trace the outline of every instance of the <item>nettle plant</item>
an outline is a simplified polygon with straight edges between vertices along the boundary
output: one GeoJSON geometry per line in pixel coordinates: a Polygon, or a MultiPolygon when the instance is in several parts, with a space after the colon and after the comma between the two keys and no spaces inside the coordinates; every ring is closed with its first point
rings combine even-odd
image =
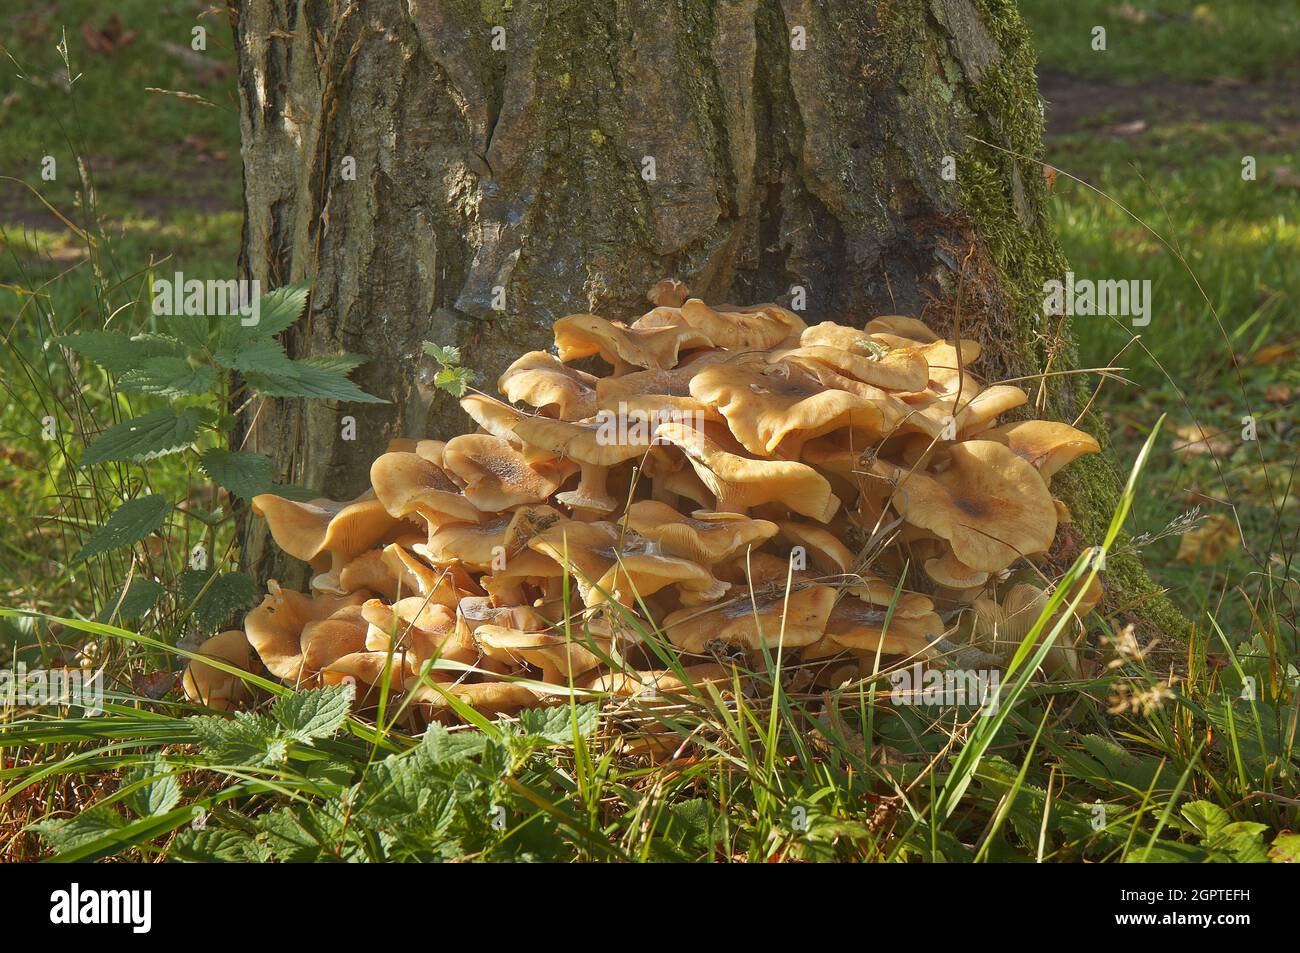
{"type": "Polygon", "coordinates": [[[132,547],[128,576],[99,612],[99,621],[132,622],[171,599],[172,618],[193,634],[210,633],[252,602],[256,591],[252,578],[233,570],[234,555],[228,530],[249,499],[265,492],[304,501],[320,494],[303,487],[277,483],[274,462],[264,454],[233,446],[232,439],[240,414],[262,398],[296,398],[379,403],[386,402],[365,392],[347,376],[367,358],[353,353],[292,359],[275,337],[298,321],[308,301],[309,286],[302,282],[263,295],[257,320],[250,322],[237,313],[226,316],[179,314],[157,316],[152,331],[133,334],[115,330],[94,330],[58,337],[56,342],[111,374],[119,398],[132,415],[90,439],[80,458],[80,467],[114,470],[122,501],[102,524],[91,528],[71,562],[73,567],[118,550],[132,547]],[[175,467],[160,466],[156,461],[178,455],[189,456],[175,467]],[[164,405],[141,413],[132,405],[135,399],[164,405]],[[185,492],[164,492],[157,487],[181,488],[174,476],[184,472],[185,492]],[[154,557],[172,550],[171,565],[154,557]],[[143,464],[138,474],[117,468],[143,464]]]}

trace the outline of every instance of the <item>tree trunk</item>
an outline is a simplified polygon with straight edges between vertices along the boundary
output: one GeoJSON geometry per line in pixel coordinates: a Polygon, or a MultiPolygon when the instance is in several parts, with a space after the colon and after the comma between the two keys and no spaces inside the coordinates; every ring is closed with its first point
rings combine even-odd
{"type": "MultiPolygon", "coordinates": [[[[240,0],[238,26],[246,214],[241,268],[268,288],[310,276],[315,284],[308,317],[287,335],[291,354],[360,351],[372,358],[353,378],[392,406],[340,406],[284,400],[255,413],[249,444],[278,458],[286,476],[341,500],[366,487],[369,463],[393,436],[447,436],[470,427],[459,407],[434,389],[421,341],[456,344],[488,383],[520,352],[548,346],[554,319],[579,310],[628,320],[646,310],[645,291],[659,277],[678,276],[707,301],[791,303],[797,287],[806,293],[805,319],[860,325],[879,313],[907,314],[985,345],[979,371],[990,381],[1070,368],[1074,354],[1064,319],[1039,319],[1043,281],[1066,270],[1049,227],[1034,52],[1012,0],[270,0],[240,0]],[[356,417],[356,440],[343,439],[344,415],[356,417]]],[[[1053,556],[1065,562],[1101,533],[1115,500],[1116,475],[1106,461],[1085,457],[1053,484],[1075,514],[1053,556]]],[[[1169,630],[1179,621],[1136,563],[1120,558],[1109,567],[1111,601],[1169,630]]],[[[1032,398],[1025,411],[1073,421],[1084,405],[1089,381],[1076,375],[1020,381],[1032,398]]],[[[244,556],[253,572],[293,580],[292,568],[278,564],[260,524],[244,526],[244,556]]],[[[1102,438],[1095,418],[1079,423],[1102,438]]]]}

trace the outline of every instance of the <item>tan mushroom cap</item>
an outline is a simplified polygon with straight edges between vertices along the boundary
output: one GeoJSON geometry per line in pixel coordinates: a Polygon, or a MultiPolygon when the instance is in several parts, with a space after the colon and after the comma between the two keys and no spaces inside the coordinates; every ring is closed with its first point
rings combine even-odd
{"type": "Polygon", "coordinates": [[[957,559],[972,569],[996,573],[1022,556],[1047,551],[1056,533],[1056,510],[1046,486],[1036,470],[1001,444],[992,441],[972,440],[951,446],[949,468],[937,476],[919,471],[896,470],[895,477],[901,481],[891,500],[905,521],[948,540],[957,559]]]}
{"type": "Polygon", "coordinates": [[[726,362],[727,352],[708,352],[695,360],[671,369],[638,371],[617,377],[601,378],[596,385],[596,403],[598,410],[636,414],[646,414],[657,417],[667,414],[697,414],[708,420],[722,420],[721,416],[714,407],[690,395],[690,380],[705,368],[720,362],[726,362]]]}
{"type": "Polygon", "coordinates": [[[610,672],[589,676],[583,687],[593,692],[624,697],[648,695],[654,698],[665,696],[686,694],[691,687],[700,688],[708,684],[730,685],[738,674],[733,667],[714,662],[683,666],[680,674],[670,669],[660,669],[636,672],[610,672]]]}
{"type": "Polygon", "coordinates": [[[321,671],[321,682],[326,685],[336,685],[351,681],[358,684],[373,687],[381,685],[387,672],[389,693],[394,694],[401,692],[408,674],[403,654],[371,651],[359,651],[344,656],[333,661],[321,671]]]}
{"type": "Polygon", "coordinates": [[[443,454],[446,468],[464,482],[464,495],[478,509],[495,513],[515,506],[544,503],[574,470],[573,464],[558,458],[543,460],[527,458],[504,439],[488,434],[474,434],[455,437],[447,443],[443,454]]]}
{"type": "Polygon", "coordinates": [[[656,438],[681,449],[698,476],[714,495],[716,500],[715,511],[744,514],[748,507],[770,502],[781,503],[793,511],[821,522],[827,522],[838,509],[840,501],[831,491],[829,482],[812,468],[800,463],[784,460],[754,460],[723,450],[715,441],[696,429],[679,424],[661,424],[656,430],[656,438]]]}
{"type": "MultiPolygon", "coordinates": [[[[182,686],[187,699],[214,710],[230,711],[248,701],[251,695],[242,679],[198,660],[193,660],[186,666],[182,680],[182,686]]],[[[253,649],[242,630],[226,630],[206,640],[196,651],[197,655],[222,661],[245,671],[251,671],[253,660],[253,649]]]]}
{"type": "Polygon", "coordinates": [[[654,284],[647,292],[647,300],[658,307],[679,308],[689,297],[689,290],[685,283],[675,278],[664,278],[654,284]]]}
{"type": "Polygon", "coordinates": [[[472,644],[460,634],[457,624],[458,612],[456,607],[427,603],[421,596],[402,598],[389,606],[380,600],[370,600],[361,607],[361,612],[368,625],[364,647],[370,651],[400,651],[405,653],[411,672],[417,672],[426,661],[436,658],[446,658],[466,663],[473,662],[475,655],[472,644]]]}
{"type": "Polygon", "coordinates": [[[789,364],[772,364],[761,370],[750,366],[714,366],[704,369],[690,381],[692,396],[718,408],[736,439],[751,453],[768,457],[779,454],[794,459],[806,441],[847,427],[864,434],[863,442],[891,433],[900,421],[891,415],[888,408],[845,391],[828,389],[812,376],[789,364]]]}
{"type": "Polygon", "coordinates": [[[1019,388],[1009,385],[994,385],[981,391],[973,397],[963,396],[959,398],[939,395],[928,391],[919,396],[904,396],[903,400],[913,408],[913,414],[904,420],[898,428],[902,431],[914,430],[933,437],[942,435],[950,423],[955,427],[957,438],[965,439],[994,420],[999,414],[1024,404],[1028,396],[1019,388]]]}
{"type": "Polygon", "coordinates": [[[313,564],[315,568],[333,568],[336,572],[348,560],[373,547],[399,526],[399,520],[390,515],[372,491],[367,492],[347,503],[320,499],[309,502],[292,501],[273,494],[261,494],[251,499],[253,513],[266,519],[273,539],[283,551],[294,557],[313,564]],[[321,562],[326,555],[331,558],[330,562],[321,562]]]}
{"type": "MultiPolygon", "coordinates": [[[[602,664],[602,657],[578,641],[567,639],[562,634],[527,632],[485,623],[475,630],[474,639],[488,656],[504,660],[509,659],[520,665],[531,665],[542,670],[544,680],[563,682],[580,676],[602,664]]],[[[595,643],[607,657],[607,648],[595,643]]]]}
{"type": "Polygon", "coordinates": [[[567,362],[597,354],[614,368],[615,373],[621,373],[633,367],[648,368],[670,368],[677,364],[682,350],[713,346],[712,340],[696,328],[685,325],[633,328],[619,322],[611,322],[592,314],[576,314],[561,319],[553,325],[555,341],[560,361],[567,362]]]}
{"type": "Polygon", "coordinates": [[[516,604],[527,600],[522,586],[527,583],[552,591],[555,587],[546,585],[549,581],[562,579],[565,573],[563,567],[550,557],[531,549],[524,549],[505,557],[503,565],[493,566],[491,574],[482,575],[481,582],[488,593],[501,604],[516,604]]]}
{"type": "Polygon", "coordinates": [[[778,521],[780,537],[792,545],[803,547],[811,564],[824,574],[840,574],[849,572],[855,561],[855,556],[832,532],[823,526],[793,521],[778,521]]]}
{"type": "Polygon", "coordinates": [[[550,506],[543,505],[534,507],[522,507],[513,512],[505,512],[480,524],[456,524],[444,526],[430,536],[428,543],[416,549],[419,554],[434,563],[458,561],[471,570],[482,572],[490,571],[494,561],[503,555],[507,558],[523,544],[521,526],[563,519],[559,511],[550,506]]]}
{"type": "Polygon", "coordinates": [[[980,439],[995,441],[1006,446],[1014,453],[1036,467],[1044,480],[1048,480],[1063,467],[1084,454],[1101,452],[1099,443],[1090,435],[1062,422],[1043,420],[1030,420],[1010,423],[991,428],[980,434],[980,439]]]}
{"type": "Polygon", "coordinates": [[[920,320],[908,316],[894,315],[876,316],[864,326],[864,330],[870,334],[888,334],[924,343],[939,340],[939,336],[920,320]]]}
{"type": "Polygon", "coordinates": [[[835,601],[835,591],[832,587],[812,585],[786,592],[737,598],[715,607],[684,608],[671,613],[664,619],[662,627],[672,644],[689,653],[703,653],[710,642],[742,646],[749,651],[758,651],[764,643],[773,651],[781,644],[788,648],[811,644],[821,638],[835,601]]]}
{"type": "Polygon", "coordinates": [[[522,421],[516,428],[515,433],[526,445],[553,453],[578,465],[581,476],[577,488],[557,495],[556,500],[572,507],[600,513],[616,509],[621,503],[607,492],[606,483],[609,468],[625,461],[645,456],[654,431],[644,430],[644,443],[638,442],[643,431],[638,429],[620,431],[617,420],[603,418],[599,421],[568,422],[538,417],[522,421]]]}
{"type": "Polygon", "coordinates": [[[667,586],[676,586],[683,603],[693,604],[718,598],[727,590],[727,584],[715,578],[708,568],[692,561],[663,553],[658,545],[613,523],[569,520],[557,523],[528,541],[530,548],[551,558],[574,575],[584,604],[594,606],[612,600],[626,606],[634,606],[638,596],[647,597],[667,586]]]}
{"type": "Polygon", "coordinates": [[[378,499],[389,515],[396,518],[421,517],[433,528],[449,522],[478,522],[483,516],[443,468],[417,453],[391,452],[377,457],[370,469],[371,482],[378,499]]]}
{"type": "Polygon", "coordinates": [[[891,655],[927,655],[932,653],[931,643],[943,634],[944,628],[940,617],[932,612],[913,617],[901,615],[896,610],[886,626],[887,609],[866,603],[859,599],[841,599],[830,614],[826,628],[826,638],[845,648],[891,655]]]}
{"type": "Polygon", "coordinates": [[[245,617],[245,630],[248,641],[268,670],[278,678],[291,684],[298,683],[305,675],[301,639],[304,628],[307,624],[328,618],[343,608],[359,604],[369,598],[369,592],[359,591],[342,597],[323,595],[309,596],[282,588],[273,580],[268,580],[268,593],[260,605],[245,617]]]}
{"type": "Polygon", "coordinates": [[[899,588],[895,597],[895,584],[869,573],[858,573],[859,581],[848,587],[848,592],[863,602],[882,608],[887,608],[892,605],[894,616],[902,618],[922,618],[934,612],[934,602],[922,594],[899,588]]]}
{"type": "Polygon", "coordinates": [[[750,547],[757,547],[776,534],[778,526],[770,521],[753,519],[733,513],[698,513],[693,516],[686,516],[667,504],[652,500],[634,502],[628,509],[623,520],[630,529],[661,546],[666,553],[683,557],[704,566],[710,566],[726,560],[750,547]]]}
{"type": "Polygon", "coordinates": [[[938,556],[925,561],[924,566],[927,575],[939,585],[954,589],[968,589],[985,585],[989,578],[989,573],[972,569],[963,563],[949,550],[938,556]]]}
{"type": "Polygon", "coordinates": [[[680,311],[681,319],[686,324],[703,332],[716,346],[730,350],[767,349],[798,336],[805,329],[805,323],[793,312],[774,304],[766,304],[750,307],[721,306],[715,310],[697,298],[691,298],[682,303],[680,311]]]}
{"type": "Polygon", "coordinates": [[[427,718],[451,714],[451,706],[446,697],[447,693],[479,713],[490,717],[517,714],[520,710],[554,702],[528,686],[508,681],[489,681],[455,684],[436,687],[421,683],[418,679],[410,679],[406,686],[408,695],[413,705],[423,709],[427,718]]]}
{"type": "Polygon", "coordinates": [[[319,672],[336,660],[345,656],[365,649],[367,624],[358,605],[350,605],[342,608],[327,618],[306,623],[303,627],[300,638],[303,670],[307,673],[319,672]]]}
{"type": "Polygon", "coordinates": [[[567,420],[576,420],[591,416],[596,410],[595,400],[598,377],[568,366],[556,357],[544,351],[532,351],[515,360],[498,379],[497,388],[508,400],[521,402],[537,408],[540,412],[567,420]]]}

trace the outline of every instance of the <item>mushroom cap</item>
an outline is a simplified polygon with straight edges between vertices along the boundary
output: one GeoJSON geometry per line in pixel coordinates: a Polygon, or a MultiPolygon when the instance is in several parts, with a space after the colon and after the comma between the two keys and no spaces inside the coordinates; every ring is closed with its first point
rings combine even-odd
{"type": "Polygon", "coordinates": [[[949,468],[936,476],[918,470],[910,473],[894,468],[899,485],[891,500],[905,521],[948,540],[957,559],[974,570],[1000,571],[1022,556],[1047,551],[1056,533],[1056,510],[1046,486],[1034,468],[1003,445],[992,441],[972,440],[952,445],[949,468]]]}
{"type": "Polygon", "coordinates": [[[662,627],[672,644],[689,653],[702,653],[711,641],[742,646],[749,651],[757,651],[765,644],[772,650],[782,643],[787,649],[810,644],[821,638],[835,601],[835,591],[832,587],[814,585],[773,594],[758,594],[730,600],[720,605],[680,609],[665,617],[662,627]]]}
{"type": "Polygon", "coordinates": [[[781,537],[793,546],[803,546],[816,569],[827,574],[840,574],[849,572],[856,559],[853,553],[829,530],[823,526],[793,521],[778,521],[781,537]]]}
{"type": "MultiPolygon", "coordinates": [[[[754,460],[723,450],[715,441],[698,430],[681,424],[661,424],[656,430],[656,438],[681,449],[699,477],[720,502],[745,508],[767,502],[782,503],[793,511],[821,522],[827,522],[838,508],[840,500],[831,492],[830,483],[812,468],[800,463],[784,460],[754,460]]],[[[727,511],[723,504],[718,511],[727,511]]]]}
{"type": "Polygon", "coordinates": [[[864,330],[870,334],[889,334],[919,342],[930,342],[939,340],[939,336],[920,320],[908,316],[894,315],[885,315],[875,317],[865,325],[864,330]]]}
{"type": "Polygon", "coordinates": [[[412,703],[424,709],[428,718],[450,712],[451,707],[444,693],[451,695],[481,714],[490,716],[511,715],[523,709],[547,703],[546,699],[533,689],[518,683],[503,681],[488,681],[472,683],[463,683],[436,687],[421,683],[417,678],[407,681],[407,691],[412,703]]]}
{"type": "Polygon", "coordinates": [[[932,600],[922,594],[900,589],[895,599],[895,584],[868,573],[859,573],[860,581],[848,587],[848,592],[862,601],[878,607],[887,608],[892,604],[894,608],[894,616],[904,618],[918,618],[927,616],[933,612],[934,606],[932,600]]]}
{"type": "MultiPolygon", "coordinates": [[[[227,711],[235,708],[250,698],[248,690],[242,679],[198,660],[193,660],[186,666],[182,679],[182,686],[187,699],[214,710],[227,711]]],[[[197,655],[222,661],[249,672],[253,663],[253,649],[242,630],[224,630],[206,640],[196,651],[197,655]]]]}
{"type": "Polygon", "coordinates": [[[690,380],[705,368],[717,363],[727,363],[727,352],[707,352],[697,359],[671,369],[657,369],[633,372],[616,377],[601,378],[596,384],[596,405],[599,410],[632,414],[649,414],[654,417],[670,414],[697,414],[708,420],[722,420],[721,416],[713,406],[690,395],[690,380]]]}
{"type": "Polygon", "coordinates": [[[791,355],[805,361],[824,363],[857,380],[891,390],[912,391],[925,388],[928,378],[929,366],[923,350],[915,347],[886,348],[866,333],[829,322],[824,322],[804,331],[800,338],[799,347],[785,352],[776,352],[773,357],[780,360],[780,355],[791,355]]]}
{"type": "Polygon", "coordinates": [[[350,679],[362,685],[374,687],[382,684],[386,670],[389,678],[389,692],[395,694],[401,691],[407,676],[406,661],[402,653],[394,653],[370,651],[359,651],[341,657],[333,661],[321,671],[322,684],[333,685],[344,683],[350,679]]]}
{"type": "Polygon", "coordinates": [[[751,366],[714,365],[706,368],[692,378],[689,389],[695,398],[718,408],[736,439],[751,453],[768,457],[778,454],[794,458],[807,440],[844,428],[852,428],[868,435],[868,439],[884,436],[898,426],[898,419],[888,414],[886,408],[845,391],[825,388],[816,378],[789,364],[775,363],[761,369],[751,366]]]}
{"type": "Polygon", "coordinates": [[[583,687],[598,693],[626,697],[648,694],[655,697],[684,694],[690,686],[701,687],[707,684],[731,684],[737,671],[731,666],[713,662],[683,666],[680,675],[672,670],[664,669],[635,672],[610,672],[589,676],[583,687]]]}
{"type": "Polygon", "coordinates": [[[975,570],[961,562],[951,551],[947,550],[939,556],[925,560],[924,567],[927,575],[935,582],[942,586],[954,589],[968,589],[985,585],[989,578],[989,572],[975,570]]]}
{"type": "Polygon", "coordinates": [[[319,672],[336,660],[345,656],[365,649],[367,624],[358,605],[348,605],[327,618],[308,622],[303,626],[300,638],[303,670],[307,673],[319,672]]]}
{"type": "Polygon", "coordinates": [[[523,631],[485,623],[475,630],[474,639],[489,657],[511,660],[518,664],[528,664],[554,673],[565,679],[579,676],[604,663],[602,657],[578,642],[559,634],[523,631]]]}
{"type": "MultiPolygon", "coordinates": [[[[416,554],[397,543],[387,545],[380,556],[396,578],[398,591],[402,594],[418,595],[432,603],[454,606],[460,598],[470,591],[477,592],[477,587],[460,566],[453,561],[447,561],[435,567],[418,558],[416,554]]],[[[424,550],[424,544],[416,544],[419,549],[424,550]]],[[[478,524],[455,524],[468,526],[478,524]]]]}
{"type": "Polygon", "coordinates": [[[575,576],[581,596],[588,607],[612,600],[626,606],[635,605],[637,597],[649,596],[667,586],[676,585],[683,601],[691,604],[718,598],[726,591],[727,584],[716,579],[708,568],[692,561],[660,552],[658,545],[613,523],[569,520],[558,522],[529,540],[530,548],[551,558],[575,576]]]}
{"type": "Polygon", "coordinates": [[[416,672],[426,660],[437,657],[447,657],[466,662],[472,661],[474,654],[470,645],[457,632],[457,608],[428,603],[421,596],[402,598],[389,606],[380,600],[370,600],[359,608],[368,625],[364,647],[371,651],[399,650],[407,653],[411,669],[416,672]]]}
{"type": "Polygon", "coordinates": [[[415,452],[388,452],[375,459],[370,470],[370,478],[376,497],[390,516],[401,519],[418,514],[433,528],[448,522],[478,522],[483,516],[443,468],[415,452]]]}
{"type": "Polygon", "coordinates": [[[888,609],[869,604],[859,599],[841,599],[832,611],[826,625],[826,638],[843,647],[860,651],[879,652],[888,655],[924,655],[931,652],[930,643],[944,633],[944,627],[939,616],[932,612],[913,617],[903,616],[896,611],[885,626],[888,609]]]}
{"type": "Polygon", "coordinates": [[[248,641],[268,670],[279,679],[293,684],[305,677],[301,638],[304,627],[309,623],[326,619],[345,607],[362,604],[369,596],[369,592],[359,591],[343,596],[314,595],[310,596],[282,588],[273,580],[269,580],[267,597],[245,617],[245,630],[248,641]]]}
{"type": "Polygon", "coordinates": [[[649,439],[653,434],[648,432],[646,444],[620,440],[620,434],[615,421],[605,418],[573,422],[534,417],[522,421],[516,426],[515,433],[526,445],[557,454],[566,459],[591,466],[608,467],[644,455],[649,445],[649,439]]]}
{"type": "Polygon", "coordinates": [[[625,515],[625,522],[630,529],[661,546],[666,553],[682,557],[704,566],[710,566],[726,560],[749,547],[757,547],[776,534],[778,526],[774,523],[729,513],[698,513],[693,516],[686,516],[667,504],[652,500],[642,500],[632,503],[625,515]]]}
{"type": "Polygon", "coordinates": [[[371,490],[347,503],[320,499],[307,502],[294,501],[272,494],[259,494],[252,499],[252,512],[266,519],[273,538],[278,546],[289,555],[307,562],[313,562],[327,553],[341,561],[351,558],[371,548],[399,525],[399,521],[390,515],[371,490]]]}
{"type": "Polygon", "coordinates": [[[1043,420],[1029,420],[1009,423],[988,429],[980,434],[980,439],[994,441],[1005,445],[1014,453],[1036,467],[1045,481],[1050,479],[1057,471],[1081,455],[1100,452],[1099,443],[1090,435],[1062,422],[1043,420]]]}
{"type": "Polygon", "coordinates": [[[598,355],[617,370],[626,364],[645,368],[669,368],[677,364],[682,349],[714,346],[707,335],[688,325],[632,328],[619,322],[612,322],[591,314],[574,314],[558,320],[553,327],[555,341],[560,361],[568,362],[592,355],[598,355]]]}
{"type": "Polygon", "coordinates": [[[674,278],[664,278],[654,284],[647,292],[647,299],[657,307],[679,308],[689,296],[689,290],[683,282],[674,278]]]}
{"type": "Polygon", "coordinates": [[[568,366],[556,357],[544,351],[531,351],[516,359],[497,380],[498,389],[508,400],[522,402],[536,408],[542,413],[570,420],[586,418],[594,414],[597,380],[595,376],[568,366]]]}
{"type": "Polygon", "coordinates": [[[444,450],[445,467],[465,482],[464,495],[478,510],[497,512],[515,506],[545,502],[573,471],[572,465],[557,458],[546,461],[535,460],[531,462],[505,439],[489,434],[460,435],[449,441],[444,450]]]}
{"type": "Polygon", "coordinates": [[[691,298],[682,303],[680,310],[681,320],[691,327],[703,332],[716,346],[730,350],[767,349],[799,335],[805,327],[804,322],[793,312],[774,304],[765,304],[747,308],[723,306],[712,308],[697,298],[691,298]]]}
{"type": "Polygon", "coordinates": [[[340,595],[362,590],[367,590],[390,600],[397,599],[399,576],[385,558],[383,550],[376,549],[365,552],[347,563],[338,573],[338,586],[332,590],[324,590],[340,595]]]}

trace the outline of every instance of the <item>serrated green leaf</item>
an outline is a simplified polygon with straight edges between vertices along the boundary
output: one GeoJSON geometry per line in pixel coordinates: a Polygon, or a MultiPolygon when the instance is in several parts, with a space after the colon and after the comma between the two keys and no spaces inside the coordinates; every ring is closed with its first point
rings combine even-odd
{"type": "Polygon", "coordinates": [[[1222,808],[1211,802],[1203,800],[1196,800],[1183,805],[1180,812],[1187,821],[1204,837],[1211,837],[1218,833],[1230,823],[1230,817],[1222,808]]]}
{"type": "Polygon", "coordinates": [[[216,370],[207,365],[192,365],[181,357],[156,357],[144,361],[140,366],[125,373],[119,378],[119,385],[123,391],[171,397],[197,396],[211,392],[217,382],[216,370]]]}
{"type": "Polygon", "coordinates": [[[259,860],[260,853],[253,838],[240,832],[213,828],[189,828],[180,832],[169,844],[167,852],[169,859],[187,862],[214,863],[238,863],[259,860]]]}
{"type": "Polygon", "coordinates": [[[160,316],[159,320],[167,331],[192,351],[206,351],[212,339],[212,325],[208,316],[182,314],[176,315],[160,316]]]}
{"type": "Polygon", "coordinates": [[[191,617],[199,628],[205,631],[214,631],[235,613],[249,606],[255,600],[256,590],[254,582],[247,574],[237,572],[217,574],[209,587],[208,580],[213,577],[215,570],[186,570],[180,577],[180,592],[183,603],[188,605],[198,599],[193,608],[191,617]]]}
{"type": "Polygon", "coordinates": [[[599,705],[592,703],[577,706],[572,713],[568,706],[527,709],[519,713],[519,724],[527,735],[552,744],[572,743],[574,737],[573,724],[576,719],[578,736],[585,737],[595,731],[599,718],[599,705]]]}
{"type": "Polygon", "coordinates": [[[204,472],[213,480],[226,489],[235,497],[248,500],[257,495],[271,491],[275,469],[273,461],[265,455],[250,451],[230,451],[219,448],[205,450],[200,456],[199,463],[204,472]]]}
{"type": "Polygon", "coordinates": [[[137,462],[152,459],[182,450],[195,440],[202,415],[198,408],[188,407],[178,411],[163,409],[118,424],[101,433],[87,448],[82,458],[82,466],[90,466],[109,461],[124,461],[137,462]]]}
{"type": "Polygon", "coordinates": [[[316,739],[330,737],[335,734],[347,718],[354,695],[353,685],[342,684],[304,691],[278,697],[272,705],[271,716],[281,727],[283,736],[290,740],[309,744],[316,739]]]}
{"type": "Polygon", "coordinates": [[[270,338],[255,338],[231,347],[220,348],[213,353],[213,360],[223,367],[246,374],[252,372],[276,375],[292,375],[294,365],[279,342],[270,338]]]}
{"type": "Polygon", "coordinates": [[[295,397],[345,401],[361,403],[388,403],[387,400],[370,395],[344,376],[300,360],[290,362],[290,367],[281,371],[271,372],[258,371],[245,373],[245,379],[250,387],[258,393],[268,397],[289,398],[295,397]]]}
{"type": "Polygon", "coordinates": [[[1275,863],[1300,863],[1300,834],[1294,833],[1282,833],[1276,837],[1268,851],[1268,858],[1275,863]]]}
{"type": "Polygon", "coordinates": [[[448,366],[442,368],[436,373],[434,381],[436,387],[441,390],[456,397],[462,397],[477,376],[470,368],[448,366]]]}
{"type": "Polygon", "coordinates": [[[177,342],[164,336],[144,335],[133,337],[114,331],[98,330],[56,337],[55,341],[116,375],[125,374],[151,358],[167,356],[184,357],[184,348],[177,342]]]}
{"type": "Polygon", "coordinates": [[[155,758],[151,763],[138,766],[127,774],[127,784],[133,784],[144,781],[145,785],[127,795],[126,805],[140,817],[155,817],[168,813],[180,802],[181,789],[170,764],[161,758],[155,758]]]}
{"type": "Polygon", "coordinates": [[[206,755],[215,763],[229,765],[263,766],[282,763],[288,755],[287,742],[278,735],[278,726],[270,718],[245,712],[237,712],[233,718],[199,715],[187,719],[195,732],[206,755]]]}
{"type": "Polygon", "coordinates": [[[438,723],[431,723],[424,734],[422,746],[434,764],[453,763],[470,759],[480,754],[486,749],[487,738],[479,732],[450,732],[438,723]]]}
{"type": "Polygon", "coordinates": [[[125,818],[110,808],[102,806],[93,806],[68,819],[43,821],[30,825],[28,829],[35,832],[58,854],[94,841],[106,834],[124,827],[128,824],[125,818]]]}
{"type": "Polygon", "coordinates": [[[460,363],[462,358],[460,349],[456,346],[450,345],[444,346],[431,342],[424,342],[422,346],[425,353],[440,364],[445,365],[456,365],[460,363]]]}
{"type": "Polygon", "coordinates": [[[221,325],[218,335],[218,346],[222,348],[232,347],[257,338],[272,337],[292,326],[301,316],[306,305],[310,290],[310,282],[302,282],[276,289],[261,296],[258,304],[259,310],[257,324],[247,325],[232,317],[230,323],[221,325]]]}
{"type": "Polygon", "coordinates": [[[103,525],[95,529],[85,543],[72,559],[74,565],[99,554],[140,541],[161,527],[172,507],[171,503],[161,495],[153,494],[127,501],[116,510],[103,525]]]}
{"type": "Polygon", "coordinates": [[[301,359],[302,364],[324,370],[346,375],[359,366],[367,362],[369,357],[356,353],[346,352],[336,355],[323,355],[313,356],[301,359]]]}

